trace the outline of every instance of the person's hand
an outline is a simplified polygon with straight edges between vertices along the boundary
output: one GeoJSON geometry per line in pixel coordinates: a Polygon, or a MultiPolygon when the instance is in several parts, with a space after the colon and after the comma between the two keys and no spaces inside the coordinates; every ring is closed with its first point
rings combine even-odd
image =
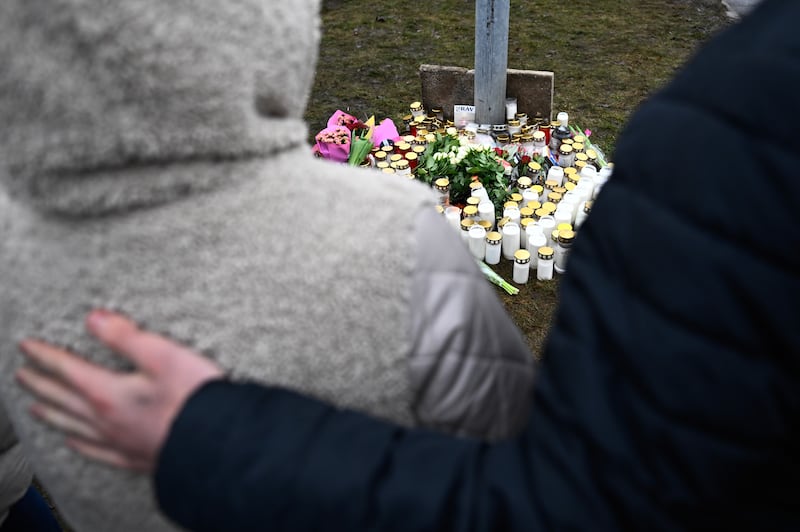
{"type": "Polygon", "coordinates": [[[205,382],[223,376],[222,370],[211,361],[163,337],[143,331],[125,317],[105,310],[95,310],[88,315],[86,325],[90,332],[122,356],[131,360],[137,369],[131,373],[117,373],[92,364],[73,354],[44,342],[28,339],[20,343],[20,348],[32,364],[22,368],[17,373],[18,380],[39,399],[31,409],[35,416],[68,435],[68,445],[87,457],[119,467],[148,472],[152,472],[173,420],[189,396],[205,382]]]}

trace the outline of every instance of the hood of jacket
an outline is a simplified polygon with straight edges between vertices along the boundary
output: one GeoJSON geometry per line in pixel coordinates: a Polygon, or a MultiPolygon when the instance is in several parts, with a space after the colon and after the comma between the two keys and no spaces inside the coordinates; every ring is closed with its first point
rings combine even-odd
{"type": "Polygon", "coordinates": [[[237,172],[237,163],[262,157],[305,143],[307,130],[302,118],[313,79],[319,39],[319,0],[240,0],[224,2],[205,0],[127,0],[119,3],[102,0],[3,0],[0,4],[0,170],[0,180],[11,196],[40,209],[73,216],[95,215],[168,201],[193,191],[210,189],[248,172],[237,172]]]}

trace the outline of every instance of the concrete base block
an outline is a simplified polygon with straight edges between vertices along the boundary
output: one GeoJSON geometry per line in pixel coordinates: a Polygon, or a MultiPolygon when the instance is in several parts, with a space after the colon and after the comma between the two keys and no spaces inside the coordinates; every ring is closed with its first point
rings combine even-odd
{"type": "MultiPolygon", "coordinates": [[[[442,108],[446,119],[453,120],[453,105],[474,105],[474,70],[460,67],[422,64],[419,70],[422,89],[422,102],[426,109],[438,107],[442,108]]],[[[506,94],[510,98],[516,98],[518,111],[526,113],[532,118],[538,113],[551,120],[553,108],[554,72],[508,69],[506,94]]]]}

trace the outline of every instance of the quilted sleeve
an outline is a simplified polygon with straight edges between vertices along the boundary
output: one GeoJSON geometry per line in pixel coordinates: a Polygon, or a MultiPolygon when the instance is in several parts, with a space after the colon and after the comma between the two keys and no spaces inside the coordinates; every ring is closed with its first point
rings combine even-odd
{"type": "Polygon", "coordinates": [[[467,249],[448,225],[432,209],[424,209],[417,215],[416,224],[418,255],[412,289],[412,337],[414,341],[410,362],[412,388],[416,393],[413,408],[418,422],[425,427],[441,429],[458,434],[495,440],[511,437],[524,425],[530,403],[534,374],[534,360],[527,348],[521,334],[505,311],[491,284],[485,280],[467,249]]]}

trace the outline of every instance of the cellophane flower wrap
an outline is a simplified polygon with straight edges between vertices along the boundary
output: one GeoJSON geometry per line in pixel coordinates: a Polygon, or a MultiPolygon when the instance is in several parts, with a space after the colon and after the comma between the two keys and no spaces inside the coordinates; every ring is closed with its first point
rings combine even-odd
{"type": "Polygon", "coordinates": [[[372,138],[373,145],[378,146],[385,141],[390,141],[395,142],[400,139],[400,135],[394,123],[391,119],[387,118],[374,127],[372,138]]]}
{"type": "Polygon", "coordinates": [[[351,149],[352,136],[351,132],[352,126],[359,122],[357,118],[340,110],[336,110],[328,120],[327,127],[320,131],[315,137],[316,142],[313,151],[322,157],[333,161],[343,163],[348,161],[351,149]]]}
{"type": "Polygon", "coordinates": [[[401,138],[393,121],[387,117],[376,126],[374,116],[362,123],[358,118],[343,111],[338,110],[332,114],[327,123],[327,127],[320,131],[315,137],[314,153],[328,160],[357,166],[365,160],[374,146],[378,146],[385,141],[395,142],[401,138]]]}
{"type": "Polygon", "coordinates": [[[315,137],[316,143],[313,149],[313,152],[326,159],[342,163],[347,161],[350,152],[351,132],[347,127],[341,126],[323,128],[315,137]]]}

